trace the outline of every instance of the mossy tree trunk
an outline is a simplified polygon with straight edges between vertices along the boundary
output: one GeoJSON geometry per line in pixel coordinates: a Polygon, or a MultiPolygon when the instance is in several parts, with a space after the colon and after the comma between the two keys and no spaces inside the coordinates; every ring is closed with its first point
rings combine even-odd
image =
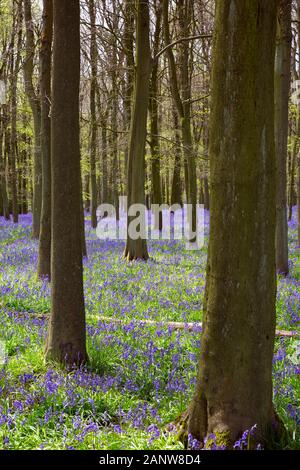
{"type": "MultiPolygon", "coordinates": [[[[137,19],[136,72],[136,76],[130,134],[129,152],[128,159],[128,180],[127,184],[128,192],[128,208],[133,204],[145,204],[145,151],[147,120],[147,115],[149,99],[149,86],[151,63],[149,32],[149,4],[148,0],[137,0],[137,19]]],[[[133,240],[127,232],[127,239],[124,256],[128,261],[137,260],[148,260],[148,253],[146,240],[141,237],[133,240]]],[[[128,227],[133,219],[128,214],[128,227]]]]}
{"type": "Polygon", "coordinates": [[[40,57],[41,63],[40,82],[41,104],[41,142],[42,164],[42,203],[41,220],[39,244],[38,275],[41,278],[51,278],[51,180],[51,123],[50,116],[51,110],[50,106],[51,98],[51,53],[53,29],[53,9],[52,0],[43,0],[43,21],[41,39],[41,50],[40,57]]]}
{"type": "Polygon", "coordinates": [[[277,41],[275,67],[275,141],[277,172],[277,196],[276,249],[276,261],[277,271],[283,275],[287,275],[289,270],[288,263],[288,236],[287,213],[287,154],[288,132],[289,93],[290,87],[291,65],[291,42],[292,38],[291,21],[291,0],[281,0],[279,6],[277,41]]]}
{"type": "Polygon", "coordinates": [[[276,274],[275,268],[276,180],[276,164],[274,142],[274,65],[277,6],[275,1],[255,0],[236,1],[232,0],[217,1],[213,58],[210,147],[211,203],[210,234],[202,341],[197,385],[189,416],[189,432],[202,442],[209,433],[217,433],[230,442],[235,440],[247,429],[257,423],[257,439],[267,439],[268,432],[275,421],[272,400],[272,365],[275,331],[276,274]]]}
{"type": "Polygon", "coordinates": [[[52,240],[51,263],[52,286],[51,299],[51,312],[46,349],[46,359],[53,360],[71,365],[84,363],[87,359],[86,346],[85,314],[83,286],[82,251],[82,235],[80,175],[79,122],[80,45],[80,11],[79,0],[53,0],[54,32],[52,98],[51,131],[52,193],[52,240]]]}

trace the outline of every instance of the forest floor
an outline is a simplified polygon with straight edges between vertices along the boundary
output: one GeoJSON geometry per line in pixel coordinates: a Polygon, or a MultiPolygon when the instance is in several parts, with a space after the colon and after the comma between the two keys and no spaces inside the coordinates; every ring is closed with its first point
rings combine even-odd
{"type": "MultiPolygon", "coordinates": [[[[193,392],[200,341],[200,327],[193,331],[172,329],[163,322],[200,322],[205,279],[206,247],[199,251],[186,251],[182,241],[154,241],[149,243],[150,261],[128,264],[121,258],[125,242],[98,240],[86,217],[86,229],[88,256],[84,263],[85,294],[88,329],[88,350],[90,361],[89,368],[68,372],[56,366],[45,366],[43,355],[48,313],[50,309],[50,286],[36,279],[37,252],[38,244],[31,239],[31,216],[22,216],[19,226],[0,218],[0,340],[5,342],[8,357],[4,365],[0,365],[0,449],[182,449],[182,444],[177,440],[174,432],[165,432],[165,425],[171,422],[187,407],[193,392]],[[124,319],[125,324],[114,324],[100,317],[124,319]],[[140,324],[132,320],[156,320],[158,325],[140,324]]],[[[274,360],[274,400],[276,408],[289,432],[289,448],[300,449],[300,368],[299,364],[300,338],[277,338],[274,360]]],[[[296,222],[294,218],[289,225],[291,273],[287,279],[279,278],[277,300],[277,328],[287,330],[300,330],[300,249],[296,247],[296,222]]],[[[247,447],[241,442],[239,447],[247,447]]]]}

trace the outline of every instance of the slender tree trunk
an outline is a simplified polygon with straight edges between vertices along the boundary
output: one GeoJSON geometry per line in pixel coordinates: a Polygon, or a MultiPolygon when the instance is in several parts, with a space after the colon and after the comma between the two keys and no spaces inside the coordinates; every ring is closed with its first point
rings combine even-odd
{"type": "Polygon", "coordinates": [[[80,188],[80,203],[81,201],[80,208],[80,213],[81,231],[82,251],[82,256],[86,258],[87,256],[87,248],[85,232],[85,220],[84,207],[84,203],[82,189],[82,183],[81,174],[80,176],[79,184],[80,188]]]}
{"type": "Polygon", "coordinates": [[[94,0],[89,0],[89,11],[91,27],[90,52],[91,70],[90,97],[91,130],[90,145],[90,180],[91,198],[90,202],[91,224],[92,228],[97,228],[97,218],[96,214],[97,206],[97,192],[96,169],[96,153],[97,133],[96,110],[96,95],[97,73],[97,55],[96,32],[96,17],[95,4],[94,0]]]}
{"type": "Polygon", "coordinates": [[[52,232],[51,265],[52,287],[51,299],[52,304],[46,349],[46,358],[71,365],[84,363],[87,359],[86,346],[85,313],[83,287],[82,248],[82,238],[80,178],[79,101],[80,61],[80,11],[79,0],[53,0],[54,26],[52,100],[51,123],[52,197],[52,232]]]}
{"type": "Polygon", "coordinates": [[[34,33],[31,6],[31,0],[24,0],[24,13],[26,29],[26,54],[24,64],[24,73],[25,89],[33,115],[34,127],[34,169],[33,180],[33,223],[32,232],[33,238],[39,238],[40,230],[40,224],[42,200],[42,170],[41,147],[41,113],[40,100],[35,91],[33,83],[34,61],[35,48],[34,41],[34,33]]]}
{"type": "MultiPolygon", "coordinates": [[[[196,230],[196,202],[197,194],[195,157],[194,153],[191,126],[191,107],[190,103],[191,93],[191,86],[189,64],[189,60],[190,54],[188,41],[183,41],[181,48],[180,60],[181,82],[181,95],[179,89],[176,65],[172,48],[168,48],[167,52],[169,64],[171,90],[174,103],[181,121],[182,141],[183,145],[184,165],[186,194],[187,202],[192,205],[192,210],[190,224],[190,228],[195,234],[196,230]]],[[[189,30],[191,18],[191,3],[187,0],[179,0],[178,6],[180,29],[182,37],[187,37],[189,34],[189,30]]],[[[169,4],[168,0],[163,0],[164,35],[166,45],[170,45],[171,41],[169,27],[169,16],[168,12],[169,4]]],[[[195,241],[193,236],[189,236],[189,242],[195,241]]]]}
{"type": "Polygon", "coordinates": [[[50,118],[51,82],[51,54],[53,21],[53,7],[52,0],[43,0],[43,22],[41,44],[41,80],[40,84],[41,98],[41,133],[42,173],[42,203],[41,222],[39,246],[38,271],[39,278],[51,278],[51,208],[51,122],[50,118]]]}
{"type": "Polygon", "coordinates": [[[297,212],[298,234],[298,247],[300,247],[300,155],[298,155],[298,160],[297,179],[297,212]]]}
{"type": "Polygon", "coordinates": [[[181,159],[182,155],[181,148],[181,143],[179,133],[179,123],[177,111],[173,108],[173,115],[175,134],[175,138],[176,146],[174,150],[174,159],[173,176],[172,180],[171,201],[171,205],[178,204],[182,205],[182,199],[181,176],[181,159]]]}
{"type": "MultiPolygon", "coordinates": [[[[112,195],[114,206],[116,210],[116,220],[119,221],[119,179],[118,152],[118,105],[117,72],[118,63],[117,50],[117,42],[114,34],[111,40],[112,44],[112,68],[111,72],[112,88],[112,101],[111,118],[112,140],[111,150],[112,174],[112,195]]],[[[116,8],[116,4],[113,0],[113,28],[116,32],[118,28],[118,18],[116,8]]]]}
{"type": "Polygon", "coordinates": [[[275,143],[277,167],[277,196],[276,249],[276,263],[277,271],[283,275],[287,275],[289,271],[288,262],[288,237],[287,214],[287,177],[286,173],[287,161],[288,125],[288,113],[290,84],[291,66],[291,42],[292,38],[291,23],[291,0],[281,0],[279,5],[278,26],[278,31],[275,66],[275,143]]]}
{"type": "Polygon", "coordinates": [[[5,140],[4,138],[7,124],[7,120],[6,111],[7,105],[3,105],[3,110],[1,114],[0,141],[0,183],[1,189],[2,205],[2,209],[3,215],[7,221],[10,217],[9,208],[7,192],[6,169],[6,160],[4,144],[5,140]]]}
{"type": "MultiPolygon", "coordinates": [[[[150,130],[151,134],[150,138],[151,160],[152,198],[152,204],[162,204],[161,192],[160,169],[160,150],[158,134],[159,134],[158,123],[158,61],[154,62],[152,69],[150,84],[150,100],[149,104],[150,116],[150,130]]],[[[155,57],[159,50],[161,27],[161,9],[156,8],[156,24],[154,38],[153,54],[155,57]]],[[[161,211],[155,211],[155,216],[156,220],[154,222],[155,228],[161,231],[163,220],[161,211]]]]}
{"type": "MultiPolygon", "coordinates": [[[[130,131],[131,117],[131,109],[133,92],[134,82],[134,67],[135,63],[134,58],[134,22],[135,18],[134,11],[134,2],[131,0],[125,0],[125,12],[124,35],[125,61],[126,70],[125,77],[125,92],[124,103],[126,122],[126,127],[125,127],[128,132],[130,131]]],[[[126,145],[125,150],[125,169],[127,169],[128,159],[128,145],[126,145]]]]}
{"type": "Polygon", "coordinates": [[[295,200],[295,174],[296,154],[296,144],[294,144],[292,149],[290,153],[291,153],[290,158],[289,178],[289,182],[288,203],[288,221],[291,221],[292,217],[292,213],[293,207],[295,200]]]}
{"type": "Polygon", "coordinates": [[[209,199],[209,187],[208,178],[206,174],[203,179],[204,195],[204,206],[205,210],[209,210],[210,206],[209,199]]]}
{"type": "Polygon", "coordinates": [[[102,202],[104,203],[108,203],[109,199],[108,192],[108,168],[107,147],[107,136],[106,123],[102,123],[101,133],[102,145],[101,161],[102,171],[102,202]]]}
{"type": "MultiPolygon", "coordinates": [[[[184,41],[181,46],[182,48],[180,60],[181,78],[181,90],[183,113],[181,120],[182,131],[183,151],[184,157],[187,167],[188,178],[187,195],[187,202],[192,205],[192,211],[191,228],[194,233],[196,232],[196,214],[197,192],[195,154],[193,142],[191,120],[191,73],[189,65],[190,59],[190,44],[188,41],[184,41]]],[[[179,8],[179,21],[181,37],[188,37],[190,34],[190,28],[192,17],[192,6],[190,0],[179,0],[178,4],[179,8]]]]}
{"type": "Polygon", "coordinates": [[[15,21],[17,38],[16,53],[15,61],[13,56],[15,51],[12,48],[11,69],[11,121],[10,144],[10,166],[11,188],[12,206],[13,222],[18,224],[18,202],[17,179],[17,170],[16,166],[17,156],[17,84],[21,58],[22,36],[22,0],[17,4],[16,2],[17,7],[15,11],[16,17],[15,21]]]}
{"type": "MultiPolygon", "coordinates": [[[[149,4],[148,0],[137,0],[137,34],[136,67],[136,78],[130,136],[128,166],[128,207],[133,204],[145,204],[145,150],[147,119],[147,114],[149,99],[149,86],[151,62],[149,34],[149,4]]],[[[135,240],[131,238],[128,231],[126,246],[124,254],[125,258],[129,261],[141,259],[146,261],[149,257],[148,253],[146,240],[141,237],[135,240]]],[[[128,216],[128,228],[133,218],[128,216]]]]}
{"type": "Polygon", "coordinates": [[[223,0],[216,3],[215,34],[212,85],[212,104],[210,137],[211,219],[203,329],[197,387],[190,411],[189,432],[203,443],[205,437],[212,433],[225,442],[233,442],[247,429],[257,424],[257,438],[261,442],[268,439],[268,433],[276,423],[272,402],[272,363],[275,333],[275,321],[276,280],[275,265],[276,183],[276,164],[274,142],[274,65],[277,6],[275,1],[253,0],[246,2],[223,0]]]}

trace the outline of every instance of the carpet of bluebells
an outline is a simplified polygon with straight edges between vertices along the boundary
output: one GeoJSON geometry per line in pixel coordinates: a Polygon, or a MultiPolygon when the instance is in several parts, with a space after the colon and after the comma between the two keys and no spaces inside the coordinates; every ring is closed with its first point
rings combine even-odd
{"type": "MultiPolygon", "coordinates": [[[[88,257],[84,262],[84,278],[88,336],[89,367],[68,372],[57,366],[45,366],[43,355],[48,313],[50,309],[50,285],[36,279],[37,242],[31,239],[31,215],[21,216],[19,226],[0,218],[0,339],[8,352],[5,363],[0,366],[0,449],[183,449],[174,431],[166,426],[185,410],[192,396],[201,336],[201,325],[193,331],[173,329],[163,322],[200,322],[205,279],[205,269],[207,250],[207,235],[204,248],[199,251],[187,251],[182,241],[168,241],[160,240],[149,242],[150,259],[148,263],[138,262],[128,264],[122,259],[123,241],[98,240],[86,216],[86,230],[88,257]],[[100,317],[111,317],[125,320],[123,324],[110,323],[100,317]],[[158,322],[155,326],[133,322],[147,319],[158,322]]],[[[300,342],[297,338],[277,338],[274,360],[274,400],[277,411],[289,432],[288,448],[300,449],[300,374],[299,360],[300,342]]],[[[299,331],[300,299],[300,250],[296,245],[296,222],[294,217],[289,226],[290,262],[291,273],[287,279],[279,278],[277,300],[277,326],[282,329],[299,331]]],[[[250,434],[255,432],[255,422],[254,427],[246,432],[234,446],[238,449],[246,449],[250,434]]],[[[208,229],[208,214],[206,214],[206,236],[208,229]]],[[[191,441],[190,445],[194,448],[198,444],[191,441]]]]}

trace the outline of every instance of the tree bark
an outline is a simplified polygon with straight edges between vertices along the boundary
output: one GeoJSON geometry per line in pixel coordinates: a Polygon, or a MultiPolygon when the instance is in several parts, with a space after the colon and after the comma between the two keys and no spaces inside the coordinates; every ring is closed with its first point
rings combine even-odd
{"type": "Polygon", "coordinates": [[[276,215],[277,219],[276,226],[276,264],[277,270],[280,274],[287,275],[289,271],[288,262],[288,236],[287,213],[287,172],[286,174],[287,160],[288,126],[289,98],[291,67],[291,42],[292,38],[291,21],[291,0],[281,0],[279,4],[277,43],[275,65],[275,143],[277,170],[277,211],[276,215]]]}
{"type": "Polygon", "coordinates": [[[4,144],[8,118],[7,117],[7,105],[2,105],[2,111],[0,117],[0,184],[1,188],[2,208],[2,213],[6,220],[9,220],[10,216],[9,211],[9,206],[7,192],[6,164],[7,160],[6,158],[4,144]]]}
{"type": "Polygon", "coordinates": [[[92,228],[97,228],[97,218],[96,214],[97,206],[97,192],[96,169],[96,155],[97,133],[96,110],[96,95],[97,73],[97,55],[96,32],[96,17],[95,4],[94,0],[89,0],[89,11],[91,28],[90,49],[91,76],[90,89],[90,104],[91,126],[90,149],[90,188],[91,190],[90,195],[91,197],[90,202],[91,224],[92,228]]]}
{"type": "Polygon", "coordinates": [[[51,300],[52,304],[46,349],[46,359],[58,361],[69,365],[80,364],[87,360],[86,345],[85,314],[83,286],[82,249],[82,238],[80,177],[79,110],[80,54],[80,11],[79,0],[53,0],[54,26],[52,101],[51,126],[52,199],[52,238],[51,267],[52,285],[51,300]]]}
{"type": "MultiPolygon", "coordinates": [[[[180,62],[179,66],[181,74],[181,94],[179,87],[179,81],[177,76],[176,65],[172,48],[169,47],[166,51],[168,56],[171,90],[174,103],[176,107],[181,123],[185,176],[186,197],[188,203],[192,205],[192,210],[190,223],[190,227],[195,234],[196,230],[196,200],[197,196],[196,171],[195,159],[191,126],[191,107],[190,103],[191,93],[191,86],[189,64],[190,50],[189,41],[183,41],[181,45],[180,62]]],[[[189,1],[185,0],[179,0],[178,5],[179,23],[180,27],[181,37],[188,37],[189,30],[191,19],[191,5],[189,1]]],[[[168,10],[169,4],[168,0],[163,0],[164,35],[166,46],[171,45],[171,40],[169,28],[169,17],[168,10]]],[[[194,238],[189,237],[189,241],[193,242],[194,238]]]]}
{"type": "MultiPolygon", "coordinates": [[[[125,0],[125,7],[124,38],[125,60],[126,71],[125,76],[125,94],[124,99],[125,117],[126,123],[125,128],[128,132],[130,131],[131,117],[131,112],[132,102],[134,83],[134,68],[135,64],[134,57],[134,23],[135,19],[134,10],[134,2],[131,0],[125,0]]],[[[128,144],[125,149],[125,169],[127,169],[128,159],[128,144]]]]}
{"type": "Polygon", "coordinates": [[[43,21],[41,43],[41,79],[40,83],[41,101],[41,144],[42,166],[42,202],[41,221],[39,245],[38,274],[39,278],[51,278],[51,184],[51,122],[50,118],[51,84],[51,53],[53,29],[53,7],[52,0],[43,0],[43,21]]]}
{"type": "Polygon", "coordinates": [[[11,63],[11,110],[10,108],[11,116],[10,146],[9,161],[10,165],[9,166],[11,193],[13,222],[18,224],[18,217],[19,213],[18,208],[17,172],[16,166],[17,156],[17,84],[21,58],[22,36],[22,0],[18,3],[14,3],[14,24],[15,30],[11,33],[17,37],[16,51],[15,48],[15,41],[14,37],[12,42],[11,63]],[[14,54],[16,55],[14,60],[14,54]]]}
{"type": "Polygon", "coordinates": [[[34,163],[33,186],[33,221],[32,234],[33,238],[39,238],[40,230],[40,224],[42,200],[42,171],[41,148],[41,111],[40,100],[35,91],[33,83],[34,61],[35,48],[34,41],[34,33],[31,6],[31,0],[24,0],[24,14],[26,30],[26,54],[24,64],[24,75],[25,89],[32,112],[34,124],[34,163]]]}
{"type": "MultiPolygon", "coordinates": [[[[145,204],[145,151],[147,118],[147,114],[149,99],[149,86],[151,63],[149,32],[149,4],[148,0],[137,0],[137,34],[136,57],[136,79],[134,95],[134,102],[131,125],[128,162],[128,207],[133,204],[145,204]]],[[[146,240],[141,237],[135,240],[131,238],[128,232],[124,256],[128,261],[137,260],[147,260],[149,256],[148,253],[146,240]]],[[[133,218],[128,216],[128,227],[133,218]]]]}
{"type": "Polygon", "coordinates": [[[174,130],[176,146],[174,150],[174,162],[172,182],[171,197],[171,205],[178,204],[182,205],[182,198],[181,175],[181,163],[182,155],[180,138],[179,131],[179,124],[178,115],[176,109],[173,109],[174,130]]]}
{"type": "Polygon", "coordinates": [[[257,439],[261,442],[268,439],[268,434],[275,422],[272,400],[272,363],[276,322],[275,311],[276,287],[275,255],[276,195],[276,164],[274,142],[274,64],[277,6],[275,1],[256,0],[246,1],[223,0],[217,2],[215,25],[214,56],[213,62],[210,143],[211,205],[210,233],[203,329],[197,386],[190,411],[189,432],[203,443],[205,437],[212,433],[228,443],[233,442],[247,429],[257,423],[257,439]]]}
{"type": "MultiPolygon", "coordinates": [[[[158,123],[158,61],[155,61],[152,68],[150,83],[150,99],[149,103],[150,117],[150,131],[151,167],[152,191],[152,203],[160,205],[162,203],[160,173],[160,150],[158,134],[159,134],[158,123]]],[[[154,37],[153,54],[155,57],[159,49],[161,29],[161,19],[162,17],[160,8],[156,8],[156,23],[154,37]]],[[[163,217],[161,211],[155,211],[155,219],[154,224],[156,229],[160,231],[162,230],[163,217]]]]}

